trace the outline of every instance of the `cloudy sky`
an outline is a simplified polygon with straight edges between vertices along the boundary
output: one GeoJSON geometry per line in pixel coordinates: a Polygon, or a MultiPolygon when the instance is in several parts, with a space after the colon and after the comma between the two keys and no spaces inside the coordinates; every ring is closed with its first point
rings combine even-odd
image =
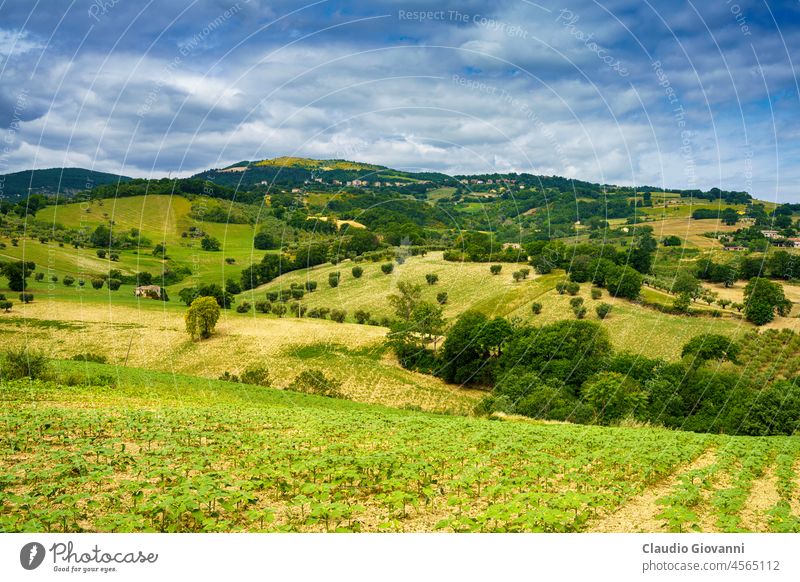
{"type": "Polygon", "coordinates": [[[800,92],[795,67],[800,60],[800,1],[715,0],[679,2],[644,0],[372,1],[156,0],[0,0],[0,173],[35,168],[78,166],[136,176],[188,175],[206,168],[283,155],[353,159],[413,170],[430,169],[454,173],[517,171],[562,175],[606,183],[747,190],[762,199],[800,201],[800,92]]]}

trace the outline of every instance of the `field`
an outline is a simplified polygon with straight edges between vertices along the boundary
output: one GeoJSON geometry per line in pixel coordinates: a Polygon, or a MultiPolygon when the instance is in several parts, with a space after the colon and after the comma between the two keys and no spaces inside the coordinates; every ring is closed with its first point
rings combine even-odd
{"type": "Polygon", "coordinates": [[[1,384],[3,430],[0,434],[0,531],[78,532],[83,531],[552,531],[798,531],[797,470],[800,442],[790,438],[737,438],[644,428],[608,428],[455,417],[386,408],[243,385],[93,364],[62,362],[59,371],[85,376],[91,384],[116,384],[76,387],[25,381],[1,384]]]}
{"type": "MultiPolygon", "coordinates": [[[[99,225],[113,221],[116,232],[126,232],[133,228],[139,229],[142,235],[154,243],[165,242],[168,256],[177,262],[190,266],[193,276],[175,289],[198,281],[221,283],[229,277],[237,278],[244,267],[261,258],[264,252],[253,249],[254,226],[246,224],[231,224],[198,221],[190,216],[191,202],[184,197],[155,195],[144,197],[134,197],[94,201],[86,205],[68,204],[47,207],[36,214],[37,223],[48,225],[55,223],[84,228],[89,232],[99,225]],[[201,250],[199,240],[184,238],[180,235],[193,226],[220,240],[222,251],[210,252],[201,250]],[[225,258],[235,258],[235,264],[226,265],[225,258]]],[[[77,249],[41,243],[37,240],[21,239],[19,247],[8,246],[0,252],[0,258],[25,258],[45,267],[49,265],[60,279],[65,274],[79,275],[106,272],[110,268],[117,268],[128,274],[144,271],[158,273],[161,268],[161,260],[153,256],[149,247],[139,250],[124,250],[120,252],[120,261],[112,263],[97,257],[94,249],[77,249]]],[[[279,238],[289,234],[277,232],[279,238]]]]}

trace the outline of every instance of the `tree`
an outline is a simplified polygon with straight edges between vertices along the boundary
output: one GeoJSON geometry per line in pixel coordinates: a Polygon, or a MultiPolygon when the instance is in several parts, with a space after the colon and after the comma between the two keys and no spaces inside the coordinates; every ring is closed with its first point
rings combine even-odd
{"type": "Polygon", "coordinates": [[[735,362],[740,350],[740,345],[727,337],[716,334],[702,334],[694,337],[684,345],[681,353],[682,357],[691,356],[695,359],[701,362],[713,359],[720,360],[728,360],[735,362]]]}
{"type": "Polygon", "coordinates": [[[595,309],[597,314],[600,319],[605,319],[612,310],[612,305],[605,303],[601,303],[595,307],[595,309]]]}
{"type": "Polygon", "coordinates": [[[357,279],[361,277],[363,275],[364,269],[360,266],[357,265],[352,268],[351,272],[353,277],[357,279]]]}
{"type": "Polygon", "coordinates": [[[613,296],[626,298],[631,300],[635,300],[641,292],[642,280],[641,274],[627,265],[622,265],[608,271],[605,277],[606,287],[613,296]]]}
{"type": "Polygon", "coordinates": [[[201,248],[206,251],[217,251],[221,250],[221,244],[219,240],[215,238],[208,235],[205,235],[201,240],[201,248]]]}
{"type": "Polygon", "coordinates": [[[519,271],[512,272],[512,276],[515,282],[519,282],[520,281],[524,278],[523,273],[519,271]]]}
{"type": "Polygon", "coordinates": [[[272,312],[280,318],[282,318],[285,314],[287,310],[287,309],[286,305],[282,303],[278,303],[272,307],[272,312]]]}
{"type": "MultiPolygon", "coordinates": [[[[164,258],[166,258],[166,247],[164,243],[157,243],[152,252],[153,256],[164,258]]],[[[98,256],[101,251],[98,249],[98,256]]]]}
{"type": "Polygon", "coordinates": [[[559,281],[558,283],[557,281],[555,288],[558,294],[562,295],[566,293],[568,282],[566,281],[559,281]]]}
{"type": "Polygon", "coordinates": [[[8,279],[8,287],[13,291],[19,292],[24,291],[27,287],[27,279],[32,271],[34,271],[36,267],[35,263],[30,261],[10,261],[12,262],[0,263],[0,274],[8,279]]]}
{"type": "Polygon", "coordinates": [[[380,244],[377,236],[373,233],[365,229],[351,229],[354,231],[347,245],[347,251],[353,253],[356,255],[360,255],[366,252],[373,251],[379,248],[380,244]]]}
{"type": "Polygon", "coordinates": [[[109,290],[113,291],[117,291],[121,287],[122,281],[116,278],[112,278],[107,281],[107,283],[109,290]]]}
{"type": "Polygon", "coordinates": [[[541,312],[542,308],[542,304],[538,302],[533,302],[531,306],[531,310],[534,315],[539,315],[541,312]]]}
{"type": "Polygon", "coordinates": [[[593,287],[590,292],[592,300],[597,300],[601,298],[602,296],[602,292],[600,288],[593,287]]]}
{"type": "Polygon", "coordinates": [[[688,313],[691,302],[691,297],[689,293],[683,292],[674,299],[673,304],[673,310],[678,313],[688,313]]]}
{"type": "Polygon", "coordinates": [[[31,293],[22,292],[24,293],[20,293],[19,298],[22,303],[27,304],[33,302],[35,296],[31,293]]]}
{"type": "Polygon", "coordinates": [[[566,285],[566,291],[569,295],[574,296],[575,296],[579,293],[580,289],[580,285],[578,283],[572,282],[568,282],[566,285]]]}
{"type": "Polygon", "coordinates": [[[317,290],[318,285],[316,281],[306,281],[304,285],[306,290],[310,293],[312,293],[317,290]]]}
{"type": "Polygon", "coordinates": [[[665,236],[661,243],[666,247],[671,246],[681,246],[682,242],[680,238],[675,235],[665,236]]]}
{"type": "Polygon", "coordinates": [[[328,281],[330,288],[334,288],[338,287],[340,280],[340,272],[333,272],[328,274],[328,281]]]}
{"type": "Polygon", "coordinates": [[[347,314],[345,310],[337,309],[332,309],[330,313],[330,319],[335,322],[342,323],[345,321],[347,314]]]}
{"type": "Polygon", "coordinates": [[[495,264],[490,266],[490,271],[492,275],[499,275],[502,269],[502,265],[498,264],[495,264]]]}
{"type": "Polygon", "coordinates": [[[428,285],[433,285],[437,283],[438,281],[438,276],[439,275],[430,273],[425,275],[425,278],[428,285]]]}
{"type": "Polygon", "coordinates": [[[448,293],[446,292],[438,292],[436,298],[437,302],[441,305],[445,305],[447,303],[448,299],[448,293]]]}
{"type": "Polygon", "coordinates": [[[275,240],[273,236],[269,233],[264,231],[259,231],[254,237],[254,248],[260,250],[268,250],[272,249],[277,248],[278,245],[275,240]]]}
{"type": "Polygon", "coordinates": [[[106,225],[98,225],[92,233],[90,237],[90,244],[95,247],[105,248],[109,248],[114,245],[115,241],[112,236],[111,230],[106,225]]]}
{"type": "Polygon", "coordinates": [[[62,283],[66,286],[71,286],[75,283],[75,279],[73,276],[69,275],[65,275],[62,280],[62,283]]]}
{"type": "Polygon", "coordinates": [[[671,288],[671,292],[678,294],[686,293],[693,297],[699,294],[701,287],[700,281],[690,273],[686,271],[679,271],[671,288]]]}
{"type": "Polygon", "coordinates": [[[725,208],[721,214],[721,219],[724,224],[729,225],[735,225],[739,220],[739,216],[737,212],[732,208],[725,208]]]}
{"type": "Polygon", "coordinates": [[[477,339],[489,319],[480,312],[468,311],[461,314],[448,332],[442,348],[442,366],[439,373],[445,381],[458,384],[477,383],[489,380],[492,374],[488,363],[490,356],[477,339]]]}
{"type": "Polygon", "coordinates": [[[749,280],[744,291],[744,300],[745,306],[744,311],[746,319],[757,325],[763,325],[772,321],[775,316],[775,312],[784,313],[791,307],[791,303],[785,297],[782,286],[765,278],[756,277],[749,280]]]}
{"type": "Polygon", "coordinates": [[[607,423],[621,419],[632,412],[638,407],[646,405],[647,401],[647,396],[637,383],[625,375],[615,372],[600,372],[587,381],[581,388],[581,393],[587,403],[593,407],[600,422],[607,423]]]}
{"type": "Polygon", "coordinates": [[[442,308],[438,305],[427,302],[420,302],[415,306],[411,316],[414,331],[422,336],[424,343],[434,342],[434,352],[436,347],[435,341],[438,336],[442,334],[445,326],[445,322],[442,313],[442,308]]]}
{"type": "Polygon", "coordinates": [[[388,275],[392,273],[394,269],[394,264],[392,263],[386,263],[381,265],[381,269],[384,274],[388,275]]]}
{"type": "Polygon", "coordinates": [[[370,313],[366,311],[359,309],[354,312],[354,318],[358,324],[365,324],[369,321],[370,317],[370,313]]]}
{"type": "Polygon", "coordinates": [[[105,249],[97,249],[96,253],[97,257],[101,259],[105,259],[107,254],[107,250],[105,249]]]}
{"type": "Polygon", "coordinates": [[[185,320],[187,333],[194,339],[205,339],[211,336],[214,330],[221,313],[220,307],[216,300],[212,297],[199,297],[192,302],[186,313],[185,320]]]}
{"type": "Polygon", "coordinates": [[[9,313],[14,303],[8,300],[0,300],[0,309],[4,310],[4,312],[9,313]]]}
{"type": "Polygon", "coordinates": [[[416,285],[406,281],[399,281],[397,287],[399,293],[390,295],[388,301],[395,311],[396,315],[406,322],[410,321],[413,311],[421,297],[422,289],[420,285],[416,285]]]}

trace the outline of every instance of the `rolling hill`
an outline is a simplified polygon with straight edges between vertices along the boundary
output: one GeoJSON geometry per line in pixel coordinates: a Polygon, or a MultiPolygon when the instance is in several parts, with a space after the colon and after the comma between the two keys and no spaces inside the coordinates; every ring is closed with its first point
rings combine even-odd
{"type": "Polygon", "coordinates": [[[52,168],[48,169],[29,170],[0,175],[0,199],[4,198],[11,201],[17,201],[26,198],[29,194],[58,195],[64,197],[69,197],[80,191],[86,190],[99,185],[130,181],[129,177],[81,168],[52,168]]]}

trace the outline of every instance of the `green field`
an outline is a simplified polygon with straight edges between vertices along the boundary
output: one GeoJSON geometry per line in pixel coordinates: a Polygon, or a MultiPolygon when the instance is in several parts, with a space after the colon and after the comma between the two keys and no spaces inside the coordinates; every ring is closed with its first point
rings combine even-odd
{"type": "Polygon", "coordinates": [[[56,382],[22,381],[0,384],[3,405],[0,443],[0,531],[74,532],[87,531],[546,531],[798,531],[795,468],[800,442],[790,438],[736,438],[643,428],[608,428],[479,419],[405,411],[258,387],[104,365],[59,362],[59,377],[93,384],[79,388],[56,382]]]}

